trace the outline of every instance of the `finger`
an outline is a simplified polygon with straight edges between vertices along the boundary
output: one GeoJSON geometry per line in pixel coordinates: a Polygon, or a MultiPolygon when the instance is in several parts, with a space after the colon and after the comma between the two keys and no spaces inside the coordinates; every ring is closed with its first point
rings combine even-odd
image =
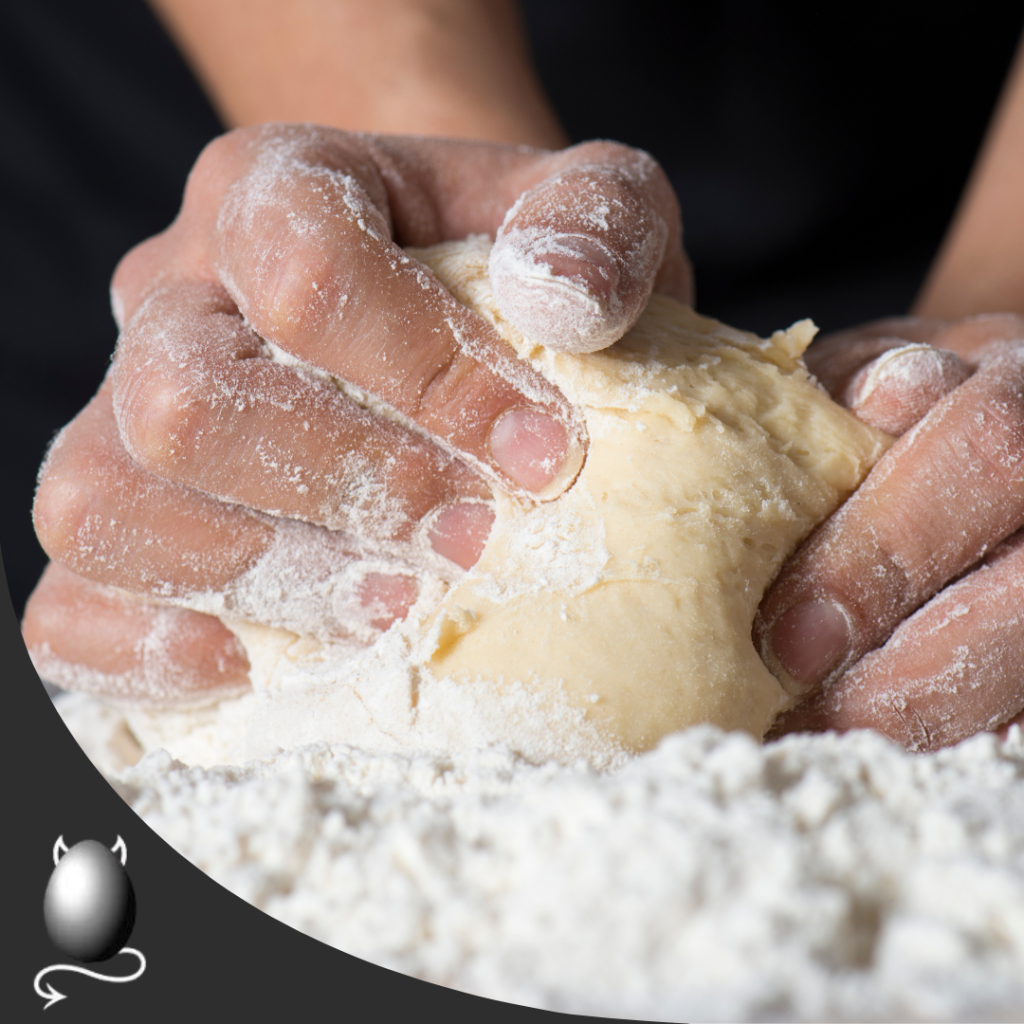
{"type": "Polygon", "coordinates": [[[814,343],[805,355],[807,366],[836,401],[853,412],[863,421],[896,436],[902,435],[924,416],[931,408],[970,376],[970,369],[957,353],[935,346],[935,340],[948,326],[942,321],[903,317],[891,318],[827,336],[814,343]]]}
{"type": "Polygon", "coordinates": [[[256,331],[298,359],[373,394],[433,436],[441,439],[507,487],[547,497],[560,493],[574,478],[582,462],[582,430],[565,398],[497,337],[492,328],[456,301],[426,268],[405,255],[391,239],[388,218],[381,207],[379,176],[367,159],[343,146],[310,149],[284,142],[259,150],[248,173],[230,191],[221,208],[213,243],[216,269],[235,303],[256,331]]]}
{"type": "Polygon", "coordinates": [[[815,342],[805,355],[806,364],[834,399],[871,425],[899,437],[983,363],[987,353],[995,352],[1002,344],[1024,340],[1024,318],[1013,314],[984,314],[951,323],[914,317],[890,318],[842,332],[833,333],[815,342]]]}
{"type": "MultiPolygon", "coordinates": [[[[487,518],[489,489],[474,471],[426,439],[359,406],[327,378],[272,360],[260,338],[246,326],[223,290],[214,285],[178,283],[155,293],[133,316],[121,337],[113,371],[114,403],[121,439],[136,462],[157,476],[272,514],[320,524],[373,542],[408,541],[440,512],[463,502],[466,515],[487,518]]],[[[446,547],[444,554],[467,568],[480,552],[465,544],[446,547]]]]}
{"type": "Polygon", "coordinates": [[[910,344],[891,349],[864,366],[848,383],[841,403],[864,422],[895,436],[902,435],[927,414],[935,405],[967,380],[972,372],[960,356],[953,352],[920,344],[910,344]]]}
{"type": "Polygon", "coordinates": [[[945,321],[912,317],[891,317],[849,329],[832,333],[816,338],[803,357],[808,368],[836,401],[842,403],[850,381],[868,363],[892,349],[913,345],[931,345],[934,339],[947,325],[945,321]]]}
{"type": "Polygon", "coordinates": [[[615,342],[635,323],[656,285],[661,292],[686,303],[693,303],[692,274],[684,254],[678,204],[663,172],[648,154],[607,143],[589,143],[561,153],[544,167],[545,177],[522,195],[506,215],[490,257],[490,276],[501,311],[528,337],[553,348],[578,353],[600,350],[615,342]]]}
{"type": "Polygon", "coordinates": [[[111,405],[111,384],[109,375],[98,393],[53,442],[43,465],[33,510],[36,533],[50,557],[86,578],[137,593],[171,598],[208,589],[222,589],[249,569],[271,544],[273,528],[240,510],[146,473],[129,458],[120,441],[111,405]]]}
{"type": "Polygon", "coordinates": [[[145,603],[119,591],[90,582],[51,562],[27,603],[22,628],[28,651],[41,677],[65,689],[94,694],[117,703],[168,706],[196,705],[243,692],[250,688],[248,659],[238,639],[217,619],[187,610],[145,603]]]}
{"type": "Polygon", "coordinates": [[[816,532],[784,569],[762,603],[754,635],[768,664],[785,677],[793,692],[801,693],[830,676],[837,677],[886,639],[899,622],[1024,523],[1024,351],[1015,348],[992,360],[895,444],[852,498],[816,532]]]}
{"type": "Polygon", "coordinates": [[[935,346],[955,352],[961,356],[967,364],[973,368],[981,366],[989,355],[997,355],[1006,343],[1019,343],[1024,341],[1024,317],[1008,313],[993,313],[973,316],[945,325],[935,333],[932,342],[935,346]]]}
{"type": "Polygon", "coordinates": [[[555,298],[561,287],[577,296],[578,318],[593,341],[603,333],[608,345],[628,328],[642,309],[652,290],[692,305],[694,275],[683,248],[679,207],[670,183],[660,167],[646,153],[612,142],[588,142],[556,152],[451,140],[371,136],[365,142],[386,188],[397,241],[417,247],[482,233],[497,238],[495,253],[514,248],[517,232],[550,231],[553,241],[549,249],[520,240],[531,253],[518,270],[515,257],[499,268],[492,259],[490,276],[506,316],[514,304],[525,317],[537,313],[533,302],[539,298],[541,311],[528,330],[511,317],[533,339],[560,349],[583,351],[584,341],[564,332],[563,298],[555,298]],[[656,240],[665,237],[660,261],[650,262],[656,240]],[[517,298],[514,283],[521,270],[526,275],[517,298]],[[589,315],[596,309],[604,311],[595,319],[589,315]]]}
{"type": "Polygon", "coordinates": [[[415,577],[423,566],[423,555],[413,546],[394,548],[383,554],[342,534],[290,519],[270,519],[150,474],[134,463],[122,447],[114,418],[109,377],[95,398],[57,438],[44,463],[33,513],[38,536],[49,556],[89,580],[221,616],[281,626],[299,634],[368,644],[395,619],[404,617],[417,595],[415,577]]]}
{"type": "Polygon", "coordinates": [[[772,732],[840,730],[871,727],[912,750],[930,750],[954,744],[981,730],[993,730],[1024,712],[1024,534],[1019,534],[1004,544],[989,562],[945,590],[899,626],[885,646],[864,656],[851,670],[782,717],[772,732]]]}

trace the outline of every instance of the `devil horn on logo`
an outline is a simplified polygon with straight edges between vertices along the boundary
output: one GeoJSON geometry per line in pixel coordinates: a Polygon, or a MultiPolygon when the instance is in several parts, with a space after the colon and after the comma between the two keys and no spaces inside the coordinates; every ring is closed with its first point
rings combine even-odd
{"type": "Polygon", "coordinates": [[[126,865],[127,853],[126,845],[122,837],[119,834],[114,845],[111,849],[111,852],[116,855],[119,854],[122,866],[126,865]]]}
{"type": "Polygon", "coordinates": [[[53,848],[53,859],[55,866],[58,864],[60,857],[68,852],[68,848],[65,844],[62,833],[56,841],[53,848]]]}

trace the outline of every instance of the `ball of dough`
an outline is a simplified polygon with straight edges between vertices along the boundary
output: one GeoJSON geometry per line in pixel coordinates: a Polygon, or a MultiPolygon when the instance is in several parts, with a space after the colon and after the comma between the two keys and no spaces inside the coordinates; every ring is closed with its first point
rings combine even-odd
{"type": "Polygon", "coordinates": [[[834,404],[799,359],[817,329],[806,320],[765,340],[722,324],[656,295],[633,329],[611,349],[580,356],[546,349],[523,337],[498,310],[487,273],[490,242],[480,238],[410,252],[429,267],[459,300],[490,322],[502,338],[568,397],[584,420],[588,439],[585,463],[572,487],[555,500],[536,503],[498,492],[495,524],[479,563],[451,588],[432,580],[412,614],[361,656],[334,655],[329,645],[251,624],[231,623],[251,654],[255,694],[196,715],[135,713],[131,721],[144,746],[164,745],[185,761],[231,760],[318,740],[343,741],[371,749],[454,749],[504,743],[532,760],[584,758],[603,766],[652,747],[667,734],[702,722],[761,736],[792,698],[755,652],[750,629],[763,592],[797,544],[854,489],[892,440],[834,404]]]}
{"type": "Polygon", "coordinates": [[[790,699],[750,642],[753,618],[767,585],[801,540],[857,486],[889,441],[835,404],[809,375],[799,358],[816,331],[808,320],[765,340],[726,327],[668,299],[654,296],[636,326],[615,347],[589,355],[563,354],[534,346],[500,316],[487,279],[487,244],[478,240],[416,253],[462,302],[486,318],[518,352],[564,392],[584,416],[590,441],[585,464],[572,489],[555,501],[535,505],[499,497],[496,524],[479,564],[445,598],[432,625],[425,664],[436,677],[503,679],[562,694],[594,724],[631,752],[648,749],[669,733],[703,721],[761,736],[790,699]]]}

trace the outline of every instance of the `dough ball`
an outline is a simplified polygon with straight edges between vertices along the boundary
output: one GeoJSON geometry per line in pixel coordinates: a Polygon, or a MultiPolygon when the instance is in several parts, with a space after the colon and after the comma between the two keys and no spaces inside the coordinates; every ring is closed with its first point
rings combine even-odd
{"type": "Polygon", "coordinates": [[[704,721],[762,736],[778,712],[791,704],[785,689],[763,664],[751,641],[752,618],[770,581],[801,540],[857,486],[889,441],[835,404],[809,375],[799,358],[816,331],[808,320],[765,340],[726,327],[668,299],[654,296],[635,328],[613,348],[583,356],[536,347],[504,320],[489,289],[486,242],[474,241],[416,253],[461,301],[485,317],[514,348],[566,394],[584,416],[590,441],[585,464],[573,487],[558,500],[534,505],[500,497],[495,527],[478,566],[447,594],[432,624],[425,665],[437,678],[507,680],[562,695],[603,732],[630,751],[647,750],[666,734],[704,721]]]}
{"type": "Polygon", "coordinates": [[[499,311],[488,280],[489,241],[479,238],[414,252],[462,302],[489,321],[515,351],[564,392],[585,422],[588,447],[585,463],[572,488],[555,500],[537,503],[498,493],[494,528],[478,565],[451,587],[431,585],[410,616],[355,659],[322,643],[250,624],[234,624],[252,659],[255,693],[197,717],[137,713],[132,722],[145,747],[161,744],[195,762],[249,756],[319,740],[348,742],[366,748],[451,750],[504,743],[532,760],[585,758],[605,767],[654,746],[667,734],[703,722],[762,736],[776,715],[793,702],[784,685],[764,666],[751,641],[752,620],[769,582],[803,538],[855,488],[892,440],[835,405],[799,359],[817,329],[806,320],[765,340],[726,326],[656,295],[634,328],[611,349],[579,355],[545,349],[522,336],[499,311]]]}

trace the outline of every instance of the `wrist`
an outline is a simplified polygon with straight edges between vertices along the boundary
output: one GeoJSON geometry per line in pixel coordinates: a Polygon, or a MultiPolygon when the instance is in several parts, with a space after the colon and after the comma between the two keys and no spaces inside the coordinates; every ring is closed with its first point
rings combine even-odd
{"type": "Polygon", "coordinates": [[[233,127],[270,121],[313,122],[351,130],[473,138],[559,148],[567,141],[534,72],[515,5],[508,0],[377,0],[373,5],[349,0],[299,0],[285,5],[273,0],[150,0],[192,66],[226,124],[233,127]]]}

